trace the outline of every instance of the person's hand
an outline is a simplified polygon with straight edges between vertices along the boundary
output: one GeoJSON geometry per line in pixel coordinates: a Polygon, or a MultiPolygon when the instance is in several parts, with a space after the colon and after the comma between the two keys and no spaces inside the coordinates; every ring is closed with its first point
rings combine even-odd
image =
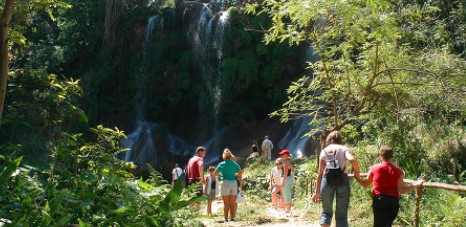
{"type": "Polygon", "coordinates": [[[359,175],[356,175],[355,173],[354,178],[359,184],[361,184],[361,180],[362,180],[359,175]]]}
{"type": "Polygon", "coordinates": [[[312,201],[315,203],[319,201],[320,197],[320,194],[321,193],[317,192],[313,195],[312,196],[312,201]]]}
{"type": "Polygon", "coordinates": [[[412,184],[413,186],[413,187],[417,188],[422,187],[422,186],[425,181],[425,177],[426,178],[424,175],[422,176],[416,181],[412,184]]]}

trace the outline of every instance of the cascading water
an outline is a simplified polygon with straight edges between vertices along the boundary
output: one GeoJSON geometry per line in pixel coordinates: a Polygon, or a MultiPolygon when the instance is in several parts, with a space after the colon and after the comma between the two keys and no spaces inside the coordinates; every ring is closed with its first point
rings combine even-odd
{"type": "Polygon", "coordinates": [[[213,63],[208,65],[216,69],[211,69],[211,71],[214,71],[217,75],[214,88],[214,96],[213,94],[214,101],[215,120],[216,118],[215,127],[216,129],[219,123],[218,121],[222,99],[222,91],[220,85],[222,77],[221,63],[223,56],[223,41],[225,26],[227,22],[228,18],[228,14],[226,11],[222,11],[213,19],[209,23],[207,33],[208,38],[207,43],[211,43],[211,50],[209,53],[215,54],[216,66],[213,63]],[[213,38],[211,42],[211,37],[213,38]]]}
{"type": "Polygon", "coordinates": [[[214,1],[214,0],[207,4],[203,4],[191,2],[192,6],[187,8],[184,16],[190,18],[190,24],[187,36],[192,42],[193,47],[199,60],[202,71],[202,76],[210,93],[210,97],[213,103],[214,118],[215,120],[213,127],[215,131],[219,130],[218,127],[219,116],[221,111],[222,95],[222,91],[220,85],[222,74],[221,66],[223,55],[223,46],[224,32],[228,19],[228,15],[227,11],[222,11],[225,5],[225,1],[214,1]],[[217,12],[211,9],[219,8],[221,10],[217,12]]]}
{"type": "MultiPolygon", "coordinates": [[[[309,151],[310,147],[309,145],[311,142],[311,138],[304,135],[309,132],[313,127],[310,123],[310,117],[305,117],[298,119],[294,120],[293,124],[287,132],[278,143],[278,147],[283,147],[281,148],[288,149],[293,155],[293,157],[302,157],[306,153],[310,153],[304,151],[309,151]]],[[[316,62],[319,58],[315,51],[312,47],[308,47],[307,52],[306,50],[305,56],[308,62],[316,62]]],[[[311,76],[310,74],[306,76],[311,76]]],[[[317,143],[317,141],[314,142],[317,143]]]]}
{"type": "Polygon", "coordinates": [[[153,16],[149,18],[142,47],[142,60],[139,72],[140,72],[138,79],[138,87],[136,95],[136,104],[135,108],[137,125],[135,130],[128,135],[126,139],[122,140],[122,145],[130,150],[125,153],[124,160],[127,161],[132,161],[139,165],[144,165],[149,160],[156,161],[156,154],[155,156],[156,149],[152,133],[153,128],[157,126],[156,124],[146,121],[144,114],[145,96],[146,92],[147,80],[148,75],[147,74],[148,56],[150,49],[153,35],[156,28],[160,28],[160,32],[163,27],[163,18],[159,18],[158,16],[153,16]]]}
{"type": "MultiPolygon", "coordinates": [[[[224,34],[228,24],[228,14],[225,10],[226,2],[219,0],[213,0],[209,3],[203,3],[196,1],[190,1],[186,2],[182,11],[174,11],[173,17],[175,22],[181,20],[186,33],[187,43],[194,52],[201,70],[201,77],[205,85],[212,110],[208,115],[211,123],[210,127],[214,130],[206,129],[206,135],[201,137],[202,142],[197,141],[195,145],[180,136],[169,133],[166,126],[160,126],[155,123],[147,121],[144,115],[144,111],[146,103],[146,92],[148,88],[148,76],[155,77],[161,72],[153,68],[149,68],[152,64],[154,54],[150,51],[155,38],[163,37],[162,32],[164,25],[164,19],[162,15],[152,17],[148,20],[141,52],[142,56],[139,70],[138,87],[135,97],[136,128],[122,143],[125,147],[131,149],[122,158],[126,161],[133,161],[139,166],[145,167],[145,163],[158,164],[158,157],[169,154],[175,156],[182,157],[192,154],[196,146],[203,145],[208,149],[209,155],[206,159],[206,163],[218,162],[222,150],[229,141],[227,137],[230,129],[220,125],[220,120],[222,113],[222,100],[223,92],[221,87],[224,34]],[[177,16],[175,12],[183,12],[177,16]]],[[[301,150],[303,154],[309,143],[309,137],[302,137],[311,129],[308,120],[303,119],[293,122],[287,133],[283,136],[277,135],[279,139],[276,148],[281,149],[288,149],[296,157],[301,150]]],[[[311,50],[307,55],[310,61],[312,61],[311,50]]],[[[170,23],[167,23],[167,28],[170,29],[170,23]]],[[[204,102],[198,105],[205,105],[204,102]]]]}
{"type": "MultiPolygon", "coordinates": [[[[143,166],[147,163],[157,163],[157,145],[155,141],[165,140],[168,145],[167,148],[172,155],[183,156],[192,153],[195,147],[182,138],[172,134],[165,134],[166,138],[160,138],[160,135],[155,136],[153,132],[157,129],[158,125],[147,121],[144,116],[144,108],[146,101],[146,94],[148,77],[149,57],[154,35],[162,31],[164,20],[163,16],[154,16],[149,19],[142,47],[142,59],[140,67],[140,75],[138,78],[138,87],[135,98],[137,104],[135,107],[137,125],[135,130],[126,137],[122,142],[123,146],[130,149],[124,155],[123,159],[126,161],[133,161],[139,166],[143,166]]],[[[197,2],[187,2],[187,6],[183,13],[183,20],[189,22],[188,33],[188,37],[191,41],[193,50],[197,53],[198,59],[202,69],[202,76],[211,95],[213,102],[215,117],[218,118],[221,100],[221,91],[220,87],[221,71],[220,65],[223,54],[222,50],[225,25],[227,21],[227,13],[223,11],[216,14],[212,13],[211,5],[197,2]]],[[[208,149],[215,146],[217,138],[223,134],[225,130],[220,130],[216,129],[214,136],[203,143],[208,149]]],[[[216,118],[214,123],[217,125],[218,121],[216,118]]]]}
{"type": "Polygon", "coordinates": [[[304,118],[302,119],[294,120],[293,124],[288,131],[277,144],[277,147],[285,148],[289,150],[293,157],[298,157],[303,155],[306,149],[307,142],[311,139],[308,137],[304,137],[305,134],[309,132],[313,126],[309,125],[310,119],[308,118],[304,118]]]}

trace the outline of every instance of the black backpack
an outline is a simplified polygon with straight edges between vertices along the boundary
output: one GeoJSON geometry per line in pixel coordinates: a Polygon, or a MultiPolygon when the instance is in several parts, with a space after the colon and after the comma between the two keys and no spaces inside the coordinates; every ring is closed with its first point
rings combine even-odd
{"type": "MultiPolygon", "coordinates": [[[[326,164],[326,168],[325,175],[328,183],[333,185],[337,185],[343,182],[345,178],[344,168],[343,170],[339,167],[338,160],[336,160],[336,153],[338,152],[334,152],[333,159],[334,160],[328,160],[328,158],[327,157],[326,164]]],[[[329,155],[326,156],[329,157],[329,155]]]]}

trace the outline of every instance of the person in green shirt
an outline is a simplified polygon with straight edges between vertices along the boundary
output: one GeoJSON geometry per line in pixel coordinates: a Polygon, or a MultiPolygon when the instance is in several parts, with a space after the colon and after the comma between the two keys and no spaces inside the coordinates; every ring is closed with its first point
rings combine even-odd
{"type": "Polygon", "coordinates": [[[230,213],[230,221],[234,221],[236,213],[236,196],[238,191],[238,187],[236,179],[237,176],[241,176],[241,169],[239,165],[235,161],[231,160],[233,155],[227,147],[222,154],[224,161],[218,164],[215,171],[216,175],[221,175],[222,183],[221,189],[221,193],[224,204],[224,218],[226,223],[228,220],[228,216],[230,213]]]}

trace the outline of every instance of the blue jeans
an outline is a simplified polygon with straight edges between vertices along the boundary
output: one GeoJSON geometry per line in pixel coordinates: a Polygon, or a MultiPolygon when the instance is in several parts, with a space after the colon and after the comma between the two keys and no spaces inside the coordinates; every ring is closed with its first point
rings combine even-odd
{"type": "Polygon", "coordinates": [[[347,216],[350,199],[350,187],[349,180],[347,176],[345,177],[344,181],[337,185],[332,185],[328,183],[326,177],[323,175],[322,179],[320,191],[321,195],[322,203],[323,208],[320,220],[320,224],[326,224],[330,225],[333,217],[333,202],[336,197],[336,207],[335,211],[336,227],[347,227],[348,223],[347,216]]]}

